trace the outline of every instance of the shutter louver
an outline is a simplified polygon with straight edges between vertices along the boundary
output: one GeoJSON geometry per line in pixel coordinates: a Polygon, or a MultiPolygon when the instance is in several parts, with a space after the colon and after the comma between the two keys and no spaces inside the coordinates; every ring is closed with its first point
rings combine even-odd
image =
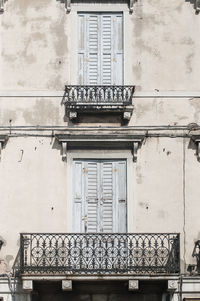
{"type": "Polygon", "coordinates": [[[98,163],[96,162],[88,162],[87,165],[87,214],[87,232],[98,232],[98,163]]]}
{"type": "Polygon", "coordinates": [[[116,182],[118,190],[117,194],[118,202],[118,207],[116,219],[118,221],[117,225],[118,227],[117,232],[121,233],[126,232],[126,217],[127,207],[127,203],[126,198],[127,200],[126,191],[126,162],[124,161],[119,161],[117,164],[117,178],[116,182]]]}
{"type": "Polygon", "coordinates": [[[79,14],[79,52],[78,56],[79,64],[79,84],[92,85],[123,85],[123,14],[115,13],[110,14],[106,13],[96,13],[94,14],[86,13],[84,14],[79,14]]]}
{"type": "Polygon", "coordinates": [[[126,192],[126,161],[115,161],[100,160],[96,161],[74,161],[74,205],[73,228],[75,232],[87,232],[91,233],[102,232],[126,232],[127,199],[126,192]]]}
{"type": "Polygon", "coordinates": [[[111,85],[112,81],[112,43],[112,16],[110,15],[102,15],[101,22],[102,26],[101,27],[101,36],[102,50],[101,67],[102,65],[101,76],[102,84],[105,85],[111,85]]]}
{"type": "Polygon", "coordinates": [[[86,16],[83,14],[79,14],[78,17],[79,40],[78,43],[78,81],[80,85],[83,85],[85,81],[84,79],[85,77],[85,71],[86,67],[85,65],[87,53],[86,50],[86,42],[85,38],[86,24],[86,16]]]}
{"type": "Polygon", "coordinates": [[[80,161],[75,161],[74,164],[74,205],[73,212],[74,210],[73,226],[73,230],[76,232],[82,232],[83,228],[82,221],[83,210],[84,198],[84,189],[82,173],[82,169],[83,163],[80,161]]]}
{"type": "Polygon", "coordinates": [[[87,71],[88,69],[88,79],[87,84],[92,85],[97,85],[99,81],[98,76],[99,71],[98,73],[99,49],[99,16],[97,15],[91,15],[87,17],[88,35],[88,58],[87,62],[88,66],[87,71]]]}
{"type": "Polygon", "coordinates": [[[113,65],[112,69],[113,77],[113,84],[118,85],[122,85],[123,83],[123,18],[122,14],[118,14],[113,16],[113,33],[112,33],[114,38],[113,39],[113,65]]]}
{"type": "Polygon", "coordinates": [[[102,231],[105,232],[112,232],[113,230],[113,163],[111,162],[104,162],[106,163],[102,163],[102,172],[101,176],[102,184],[102,200],[103,202],[101,210],[102,214],[102,218],[101,222],[102,226],[102,231]]]}

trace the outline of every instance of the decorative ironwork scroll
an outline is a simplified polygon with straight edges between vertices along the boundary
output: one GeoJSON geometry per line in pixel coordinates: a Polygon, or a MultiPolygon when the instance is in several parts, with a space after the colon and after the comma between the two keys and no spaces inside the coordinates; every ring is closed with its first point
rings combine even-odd
{"type": "Polygon", "coordinates": [[[98,275],[137,274],[175,274],[179,273],[179,234],[101,234],[98,233],[94,234],[21,234],[20,262],[20,273],[25,274],[50,274],[61,273],[73,275],[82,274],[98,275]]]}
{"type": "Polygon", "coordinates": [[[128,105],[132,104],[132,99],[134,91],[134,86],[86,86],[74,85],[65,86],[65,97],[64,104],[67,106],[86,105],[122,105],[128,105]]]}

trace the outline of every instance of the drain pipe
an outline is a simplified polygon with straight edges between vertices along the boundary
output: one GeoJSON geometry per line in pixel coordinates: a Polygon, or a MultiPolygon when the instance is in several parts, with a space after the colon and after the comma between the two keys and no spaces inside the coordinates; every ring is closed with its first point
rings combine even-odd
{"type": "Polygon", "coordinates": [[[8,280],[8,286],[10,290],[12,296],[14,296],[15,293],[14,290],[11,279],[10,275],[6,273],[2,274],[0,274],[0,277],[6,277],[8,280]]]}

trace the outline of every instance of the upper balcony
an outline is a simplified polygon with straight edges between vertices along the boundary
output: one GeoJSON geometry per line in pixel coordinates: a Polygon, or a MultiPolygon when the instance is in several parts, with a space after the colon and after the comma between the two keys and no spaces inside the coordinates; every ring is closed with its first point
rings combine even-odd
{"type": "Polygon", "coordinates": [[[115,275],[113,276],[124,275],[178,275],[180,268],[180,241],[179,234],[120,234],[111,233],[81,234],[45,234],[33,233],[31,234],[21,234],[20,251],[18,271],[22,275],[76,275],[115,275]]]}
{"type": "Polygon", "coordinates": [[[93,86],[89,85],[84,86],[80,85],[66,85],[65,88],[65,92],[64,103],[66,107],[66,111],[70,119],[76,119],[78,116],[78,114],[85,113],[93,113],[97,114],[102,113],[114,113],[121,114],[122,118],[126,120],[130,120],[133,110],[132,100],[133,98],[135,87],[123,85],[124,86],[112,85],[107,86],[105,85],[98,86],[98,85],[93,86]]]}

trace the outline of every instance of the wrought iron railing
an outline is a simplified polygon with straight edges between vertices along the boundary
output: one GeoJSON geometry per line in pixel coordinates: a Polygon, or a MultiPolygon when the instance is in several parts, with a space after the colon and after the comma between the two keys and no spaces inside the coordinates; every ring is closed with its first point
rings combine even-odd
{"type": "Polygon", "coordinates": [[[96,85],[92,86],[70,85],[66,85],[65,88],[65,93],[64,102],[66,106],[89,105],[128,105],[132,104],[132,99],[134,92],[135,86],[117,86],[113,85],[105,86],[107,85],[98,86],[96,85]]]}
{"type": "Polygon", "coordinates": [[[196,265],[196,270],[199,275],[200,271],[200,240],[197,240],[195,243],[195,244],[192,255],[194,257],[196,257],[197,264],[196,265]]]}
{"type": "Polygon", "coordinates": [[[20,261],[20,273],[29,274],[53,274],[57,273],[72,274],[100,275],[132,274],[174,274],[179,273],[179,234],[98,234],[43,234],[33,233],[31,234],[21,234],[20,261]]]}

